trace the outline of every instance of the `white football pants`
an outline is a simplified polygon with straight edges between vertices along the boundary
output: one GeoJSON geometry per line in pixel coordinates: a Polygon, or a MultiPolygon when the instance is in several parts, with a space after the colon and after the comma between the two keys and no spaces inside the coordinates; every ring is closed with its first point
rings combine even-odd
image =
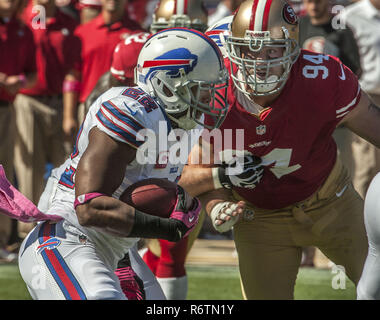
{"type": "Polygon", "coordinates": [[[368,254],[360,280],[357,287],[357,300],[380,300],[380,172],[373,179],[369,187],[365,198],[364,211],[365,226],[366,228],[369,244],[368,254]]]}
{"type": "MultiPolygon", "coordinates": [[[[63,220],[57,223],[41,222],[32,230],[24,240],[19,252],[19,267],[21,275],[33,299],[47,300],[66,299],[78,299],[125,300],[126,298],[120,286],[119,280],[115,273],[112,265],[86,236],[75,227],[63,220]]],[[[165,297],[157,280],[141,258],[134,246],[129,252],[132,268],[139,278],[143,280],[146,299],[164,300],[165,297]]]]}

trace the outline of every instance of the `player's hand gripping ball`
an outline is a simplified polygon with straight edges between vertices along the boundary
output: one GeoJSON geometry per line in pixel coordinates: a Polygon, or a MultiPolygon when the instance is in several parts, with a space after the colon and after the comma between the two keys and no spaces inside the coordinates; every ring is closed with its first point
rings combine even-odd
{"type": "Polygon", "coordinates": [[[120,200],[140,211],[145,213],[163,218],[169,218],[177,220],[183,223],[183,237],[187,235],[194,227],[198,221],[201,205],[198,199],[192,197],[181,187],[177,184],[166,179],[151,178],[149,179],[142,180],[128,187],[121,196],[120,200]]]}

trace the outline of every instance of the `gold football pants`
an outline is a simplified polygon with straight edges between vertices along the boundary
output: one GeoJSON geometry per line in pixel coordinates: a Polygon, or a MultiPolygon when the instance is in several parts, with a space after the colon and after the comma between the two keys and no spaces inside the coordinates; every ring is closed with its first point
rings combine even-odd
{"type": "MultiPolygon", "coordinates": [[[[302,255],[302,247],[313,246],[318,247],[333,263],[344,267],[346,274],[356,285],[359,281],[368,249],[367,240],[363,217],[363,201],[354,189],[350,180],[348,172],[338,159],[326,181],[316,193],[303,202],[278,210],[265,210],[249,205],[248,209],[254,212],[253,216],[248,214],[234,226],[234,238],[238,254],[243,296],[247,299],[294,299],[294,288],[302,255]]],[[[234,194],[235,201],[242,200],[238,195],[234,194]]]]}

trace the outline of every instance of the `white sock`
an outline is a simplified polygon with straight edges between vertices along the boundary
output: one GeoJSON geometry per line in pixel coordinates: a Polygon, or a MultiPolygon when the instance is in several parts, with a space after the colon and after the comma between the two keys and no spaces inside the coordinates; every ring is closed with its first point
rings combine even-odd
{"type": "Polygon", "coordinates": [[[186,300],[187,294],[188,286],[187,275],[178,278],[176,277],[168,278],[161,278],[157,277],[158,282],[159,282],[164,293],[168,301],[169,300],[186,300]]]}

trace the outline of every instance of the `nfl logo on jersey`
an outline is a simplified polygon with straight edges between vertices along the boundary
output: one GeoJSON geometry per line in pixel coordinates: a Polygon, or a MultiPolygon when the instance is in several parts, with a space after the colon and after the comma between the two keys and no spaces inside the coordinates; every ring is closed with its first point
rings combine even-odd
{"type": "Polygon", "coordinates": [[[257,127],[256,128],[256,132],[258,135],[262,135],[266,133],[266,127],[265,125],[261,125],[257,127]]]}

